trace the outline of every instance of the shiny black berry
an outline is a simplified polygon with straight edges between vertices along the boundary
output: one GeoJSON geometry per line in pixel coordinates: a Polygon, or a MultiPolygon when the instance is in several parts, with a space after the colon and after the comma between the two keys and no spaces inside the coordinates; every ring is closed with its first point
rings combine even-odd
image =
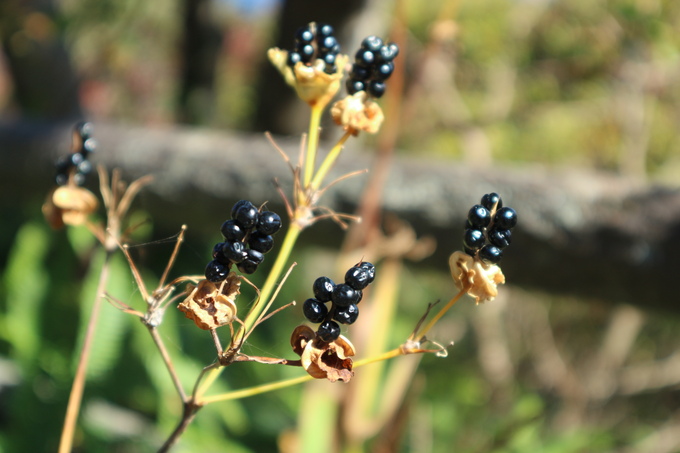
{"type": "Polygon", "coordinates": [[[272,235],[278,232],[281,228],[282,224],[280,216],[277,213],[269,211],[265,211],[260,213],[257,225],[257,231],[264,235],[272,235]]]}
{"type": "Polygon", "coordinates": [[[297,62],[303,61],[299,52],[291,51],[289,51],[287,56],[287,60],[286,64],[291,67],[294,67],[297,62]]]}
{"type": "Polygon", "coordinates": [[[351,74],[351,78],[355,80],[365,81],[369,79],[371,75],[371,71],[370,68],[359,66],[355,64],[352,68],[351,74]]]}
{"type": "Polygon", "coordinates": [[[361,290],[367,287],[369,283],[370,276],[368,270],[357,266],[358,267],[353,267],[348,270],[345,275],[345,283],[352,287],[353,289],[357,290],[361,290]]]}
{"type": "Polygon", "coordinates": [[[252,249],[245,249],[246,258],[246,261],[250,261],[253,262],[258,265],[264,261],[264,254],[261,252],[251,248],[252,249]]]}
{"type": "Polygon", "coordinates": [[[495,246],[488,244],[480,249],[477,256],[485,263],[490,264],[497,264],[501,262],[502,256],[502,250],[495,246]]]}
{"type": "Polygon", "coordinates": [[[356,304],[350,304],[350,305],[341,309],[340,308],[335,311],[332,318],[342,324],[353,324],[357,319],[359,314],[359,310],[356,304]]]}
{"type": "Polygon", "coordinates": [[[257,270],[258,264],[250,260],[245,260],[238,264],[237,263],[237,267],[240,272],[244,274],[252,274],[257,270]]]}
{"type": "Polygon", "coordinates": [[[517,221],[517,215],[515,211],[511,208],[507,207],[503,207],[497,211],[494,217],[494,226],[495,228],[507,230],[512,228],[516,225],[517,221]]]}
{"type": "Polygon", "coordinates": [[[494,228],[488,234],[488,238],[490,243],[495,246],[501,249],[505,248],[510,244],[512,239],[512,235],[511,230],[501,230],[494,228]]]}
{"type": "Polygon", "coordinates": [[[257,223],[259,218],[259,214],[257,209],[251,202],[247,202],[240,205],[236,211],[232,213],[232,217],[240,227],[247,230],[253,228],[257,223]]]}
{"type": "Polygon", "coordinates": [[[377,53],[378,59],[384,62],[391,62],[398,55],[399,51],[397,44],[393,43],[389,43],[382,46],[377,53]]]}
{"type": "Polygon", "coordinates": [[[316,279],[313,285],[313,292],[317,300],[321,302],[327,302],[331,300],[333,292],[335,288],[335,283],[329,278],[324,276],[316,279]]]}
{"type": "Polygon", "coordinates": [[[368,85],[368,93],[372,96],[376,98],[381,98],[384,93],[386,89],[385,83],[377,80],[372,80],[368,85]]]}
{"type": "Polygon", "coordinates": [[[481,205],[491,212],[495,205],[497,210],[503,207],[502,199],[497,193],[493,192],[492,193],[486,194],[482,197],[481,201],[481,205]]]}
{"type": "Polygon", "coordinates": [[[352,95],[360,91],[365,91],[366,87],[363,81],[350,78],[351,79],[347,79],[346,83],[346,87],[348,94],[352,95]]]}
{"type": "Polygon", "coordinates": [[[468,214],[468,221],[471,226],[476,229],[480,229],[484,228],[489,225],[491,219],[489,210],[481,205],[474,205],[470,210],[468,214]]]}
{"type": "Polygon", "coordinates": [[[235,242],[227,241],[223,243],[222,254],[229,260],[234,263],[238,264],[245,260],[248,256],[246,252],[246,248],[244,243],[240,242],[235,242]]]}
{"type": "Polygon", "coordinates": [[[318,300],[313,298],[309,298],[304,302],[303,307],[303,313],[306,318],[311,322],[315,323],[319,323],[323,321],[326,317],[328,313],[328,309],[326,305],[318,300]]]}
{"type": "Polygon", "coordinates": [[[224,264],[229,264],[232,262],[227,258],[225,257],[222,251],[223,247],[224,247],[225,243],[221,242],[214,245],[212,253],[212,258],[224,264]]]}
{"type": "Polygon", "coordinates": [[[297,43],[311,43],[314,39],[314,35],[307,25],[298,29],[295,35],[295,39],[297,43]]]}
{"type": "Polygon", "coordinates": [[[388,62],[375,67],[373,71],[373,76],[376,80],[380,81],[384,81],[390,77],[394,70],[394,63],[388,62]]]}
{"type": "Polygon", "coordinates": [[[258,231],[251,234],[248,240],[248,245],[251,249],[255,250],[264,254],[268,253],[273,247],[274,241],[271,235],[263,235],[258,231]]]}
{"type": "Polygon", "coordinates": [[[319,23],[321,24],[317,24],[317,36],[325,37],[326,36],[330,36],[334,34],[334,30],[332,26],[328,24],[319,23]]]}
{"type": "Polygon", "coordinates": [[[232,242],[237,241],[242,241],[246,234],[246,231],[237,224],[235,220],[231,219],[224,222],[221,227],[221,232],[225,239],[232,242]]]}
{"type": "Polygon", "coordinates": [[[369,284],[373,282],[375,278],[375,267],[372,263],[364,261],[359,264],[359,268],[360,267],[368,271],[368,282],[369,284]]]}
{"type": "Polygon", "coordinates": [[[373,64],[375,60],[375,56],[373,52],[369,50],[361,49],[355,54],[355,64],[359,66],[367,67],[373,64]]]}
{"type": "Polygon", "coordinates": [[[207,264],[205,271],[205,276],[207,280],[214,283],[219,282],[225,279],[228,275],[230,266],[222,263],[216,260],[212,260],[207,264]]]}
{"type": "Polygon", "coordinates": [[[374,35],[372,35],[367,37],[363,40],[361,44],[361,48],[373,52],[379,51],[383,44],[382,39],[374,35]]]}
{"type": "Polygon", "coordinates": [[[464,235],[463,243],[465,247],[471,250],[477,250],[484,246],[486,242],[483,232],[481,230],[473,229],[466,229],[464,235]]]}
{"type": "Polygon", "coordinates": [[[349,285],[344,283],[337,285],[332,293],[331,299],[333,303],[340,307],[346,307],[351,304],[356,303],[359,299],[359,293],[353,288],[349,285]]]}
{"type": "Polygon", "coordinates": [[[325,321],[319,325],[317,332],[317,336],[324,342],[331,342],[337,339],[340,335],[340,327],[336,322],[332,321],[325,321]]]}

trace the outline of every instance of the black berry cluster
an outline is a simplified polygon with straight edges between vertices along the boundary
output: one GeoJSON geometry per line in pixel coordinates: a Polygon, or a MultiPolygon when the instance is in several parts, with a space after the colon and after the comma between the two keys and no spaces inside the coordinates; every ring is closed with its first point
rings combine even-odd
{"type": "Polygon", "coordinates": [[[362,291],[375,279],[375,266],[368,262],[360,262],[345,273],[345,283],[336,285],[330,278],[323,276],[316,279],[313,285],[314,298],[307,299],[303,305],[303,313],[310,322],[320,324],[316,333],[319,338],[326,342],[332,342],[340,336],[340,327],[338,323],[347,324],[353,324],[357,319],[359,314],[358,305],[363,295],[362,291]],[[332,303],[330,309],[326,305],[327,301],[332,303]]]}
{"type": "Polygon", "coordinates": [[[382,39],[376,36],[369,36],[362,41],[361,46],[355,56],[355,61],[346,84],[347,92],[352,95],[360,91],[365,91],[374,98],[380,98],[385,92],[385,82],[391,75],[394,70],[394,65],[393,60],[398,55],[399,49],[396,43],[383,43],[382,39]]]}
{"type": "Polygon", "coordinates": [[[476,256],[486,264],[497,264],[501,261],[504,249],[511,243],[512,235],[511,231],[517,222],[517,214],[512,208],[503,206],[502,200],[497,193],[490,193],[483,196],[480,203],[473,206],[468,213],[464,235],[463,242],[465,252],[472,256],[476,256]]]}
{"type": "Polygon", "coordinates": [[[92,165],[88,158],[90,154],[96,150],[96,142],[91,136],[93,129],[92,124],[88,122],[78,122],[74,128],[73,133],[73,146],[72,153],[66,156],[60,157],[55,164],[57,172],[56,177],[56,183],[61,186],[66,185],[71,174],[76,185],[82,185],[85,181],[85,176],[92,170],[92,165]]]}
{"type": "Polygon", "coordinates": [[[295,44],[293,50],[288,52],[287,65],[293,68],[298,61],[308,65],[312,64],[317,59],[322,59],[325,63],[324,73],[331,74],[336,72],[337,68],[335,64],[336,58],[340,50],[340,46],[333,35],[334,31],[333,27],[327,24],[318,24],[313,22],[298,29],[295,35],[295,44]]]}
{"type": "Polygon", "coordinates": [[[214,245],[212,254],[213,260],[209,262],[205,270],[206,279],[212,282],[219,282],[225,279],[229,273],[232,265],[236,264],[239,271],[244,274],[253,274],[264,259],[264,255],[272,249],[274,243],[272,235],[278,232],[282,226],[280,216],[274,212],[268,211],[260,211],[249,201],[241,200],[234,205],[231,211],[231,218],[223,223],[221,227],[221,232],[225,240],[214,245]]]}

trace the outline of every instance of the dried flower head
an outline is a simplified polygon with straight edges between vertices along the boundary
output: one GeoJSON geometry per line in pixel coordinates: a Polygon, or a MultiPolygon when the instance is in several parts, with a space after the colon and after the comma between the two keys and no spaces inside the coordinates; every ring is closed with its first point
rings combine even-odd
{"type": "Polygon", "coordinates": [[[320,59],[316,59],[309,66],[299,61],[292,68],[288,64],[289,51],[271,47],[268,51],[268,57],[270,61],[279,71],[289,85],[295,89],[299,97],[310,105],[322,107],[328,104],[339,90],[343,76],[344,68],[348,61],[348,57],[342,54],[338,54],[335,61],[335,71],[330,74],[326,72],[326,63],[320,59]]]}
{"type": "Polygon", "coordinates": [[[497,285],[505,283],[505,278],[499,266],[485,263],[480,260],[460,251],[456,251],[450,256],[449,261],[452,276],[457,288],[475,298],[477,304],[492,300],[498,295],[497,285]]]}
{"type": "Polygon", "coordinates": [[[354,94],[346,97],[334,103],[331,109],[331,115],[336,124],[342,126],[344,130],[356,136],[360,130],[373,134],[378,131],[383,121],[384,117],[381,107],[369,97],[365,91],[359,91],[354,94]]]}
{"type": "Polygon", "coordinates": [[[46,201],[43,205],[42,210],[44,215],[51,226],[56,229],[63,227],[65,225],[77,226],[85,223],[88,216],[96,210],[98,206],[98,201],[95,195],[87,189],[73,185],[67,185],[58,187],[49,193],[46,201]]]}
{"type": "Polygon", "coordinates": [[[330,342],[323,342],[310,327],[305,325],[301,325],[295,328],[291,337],[291,344],[293,351],[301,357],[302,367],[313,377],[317,379],[327,379],[332,382],[340,381],[349,382],[353,375],[352,367],[354,362],[348,357],[355,356],[355,349],[351,342],[342,335],[330,342]]]}
{"type": "Polygon", "coordinates": [[[237,311],[235,300],[240,291],[241,279],[232,271],[223,282],[217,285],[207,280],[201,280],[197,286],[189,284],[186,291],[188,295],[177,307],[184,312],[186,317],[193,320],[198,327],[205,330],[213,329],[233,322],[236,317],[237,311]]]}

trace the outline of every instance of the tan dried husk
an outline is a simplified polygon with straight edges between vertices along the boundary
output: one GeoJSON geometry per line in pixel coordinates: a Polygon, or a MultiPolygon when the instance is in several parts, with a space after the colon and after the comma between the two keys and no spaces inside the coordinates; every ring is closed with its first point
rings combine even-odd
{"type": "Polygon", "coordinates": [[[179,309],[201,329],[208,330],[232,323],[238,311],[234,301],[240,292],[241,279],[232,271],[223,283],[217,285],[207,280],[201,280],[197,286],[189,284],[186,291],[189,295],[178,305],[179,309]]]}
{"type": "Polygon", "coordinates": [[[332,117],[336,124],[342,126],[345,131],[357,135],[360,130],[372,134],[377,133],[384,119],[383,112],[379,105],[369,98],[365,91],[360,91],[352,95],[350,95],[334,103],[330,111],[332,117]]]}
{"type": "Polygon", "coordinates": [[[43,205],[42,210],[49,224],[55,229],[60,228],[64,225],[78,226],[85,223],[89,215],[97,209],[98,205],[98,201],[95,195],[87,189],[73,185],[69,185],[56,188],[49,194],[47,200],[43,205]]]}
{"type": "Polygon", "coordinates": [[[310,67],[299,61],[293,68],[287,66],[288,51],[277,48],[270,48],[267,54],[270,61],[279,71],[289,85],[295,89],[299,97],[311,106],[326,106],[339,90],[345,67],[349,59],[348,55],[338,54],[336,58],[336,71],[332,74],[327,74],[324,70],[326,66],[324,60],[316,59],[310,67]]]}
{"type": "Polygon", "coordinates": [[[500,268],[496,265],[483,263],[482,261],[460,251],[456,251],[450,256],[449,261],[452,276],[457,288],[466,291],[468,295],[475,298],[477,304],[493,300],[498,295],[497,284],[505,284],[505,278],[500,268]]]}
{"type": "Polygon", "coordinates": [[[352,369],[353,363],[350,357],[355,355],[355,349],[351,342],[345,337],[341,335],[334,341],[327,343],[317,338],[316,333],[308,326],[300,325],[294,331],[291,337],[291,345],[295,353],[300,355],[302,367],[313,377],[317,379],[327,379],[332,382],[340,381],[347,382],[354,376],[352,369]]]}

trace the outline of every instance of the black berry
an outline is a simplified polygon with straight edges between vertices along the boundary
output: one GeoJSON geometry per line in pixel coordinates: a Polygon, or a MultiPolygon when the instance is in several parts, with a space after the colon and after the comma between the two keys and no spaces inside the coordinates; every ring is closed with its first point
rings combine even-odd
{"type": "Polygon", "coordinates": [[[291,51],[292,52],[288,52],[287,61],[287,65],[291,67],[295,66],[295,64],[301,61],[303,61],[299,52],[291,51]]]}
{"type": "Polygon", "coordinates": [[[317,300],[321,302],[327,302],[331,300],[333,292],[335,288],[335,284],[330,278],[326,277],[318,277],[313,284],[313,292],[317,300]]]}
{"type": "Polygon", "coordinates": [[[215,283],[224,280],[227,276],[229,272],[229,266],[220,262],[216,260],[212,260],[207,264],[205,271],[205,276],[208,281],[215,283]]]}
{"type": "Polygon", "coordinates": [[[235,220],[231,219],[224,222],[221,227],[221,232],[225,239],[229,241],[239,241],[243,240],[247,232],[237,224],[235,220]]]}
{"type": "Polygon", "coordinates": [[[478,256],[484,263],[491,264],[497,264],[501,262],[502,256],[502,250],[495,246],[487,244],[478,251],[478,256]]]}
{"type": "Polygon", "coordinates": [[[303,307],[303,313],[306,318],[311,322],[315,323],[319,323],[325,319],[328,313],[328,309],[326,305],[318,300],[313,298],[309,298],[304,302],[303,307]]]}
{"type": "Polygon", "coordinates": [[[379,51],[383,44],[382,39],[376,36],[372,35],[367,37],[362,41],[361,45],[361,49],[370,50],[368,51],[375,52],[379,51]]]}
{"type": "Polygon", "coordinates": [[[368,282],[369,284],[373,282],[375,278],[375,267],[372,263],[363,261],[358,266],[366,270],[367,270],[369,278],[368,277],[368,282]]]}
{"type": "Polygon", "coordinates": [[[384,93],[386,89],[386,87],[385,83],[377,80],[371,80],[373,81],[369,82],[368,89],[368,93],[372,96],[376,98],[381,98],[384,93]]]}
{"type": "Polygon", "coordinates": [[[264,254],[268,253],[273,247],[274,241],[271,235],[260,234],[259,231],[251,234],[248,240],[248,244],[251,249],[255,250],[264,254]]]}
{"type": "Polygon", "coordinates": [[[353,324],[357,319],[359,314],[359,310],[356,304],[350,304],[350,305],[341,309],[337,309],[333,315],[333,319],[337,321],[342,324],[353,324]]]}
{"type": "Polygon", "coordinates": [[[353,289],[357,290],[361,290],[367,287],[369,283],[369,273],[366,269],[359,267],[352,267],[346,272],[345,277],[345,283],[352,287],[353,289]]]}
{"type": "Polygon", "coordinates": [[[375,68],[373,72],[373,76],[376,80],[381,81],[388,79],[394,70],[394,65],[391,61],[380,65],[375,68]]]}
{"type": "Polygon", "coordinates": [[[269,211],[265,211],[260,213],[257,225],[257,231],[264,235],[272,235],[278,232],[281,228],[282,224],[280,216],[274,212],[269,211]]]}
{"type": "Polygon", "coordinates": [[[463,243],[465,247],[471,250],[476,250],[480,249],[484,245],[486,241],[483,233],[481,230],[473,229],[466,229],[464,234],[464,238],[463,243]]]}
{"type": "Polygon", "coordinates": [[[247,230],[252,228],[256,225],[258,221],[259,215],[257,208],[250,202],[245,203],[240,205],[236,211],[232,213],[233,218],[240,227],[247,230]]]}
{"type": "Polygon", "coordinates": [[[351,79],[347,79],[346,83],[346,87],[347,91],[350,95],[352,95],[360,91],[365,91],[366,87],[363,81],[350,78],[351,79]]]}
{"type": "Polygon", "coordinates": [[[317,24],[317,36],[321,36],[324,37],[333,35],[334,31],[333,27],[331,25],[327,24],[317,24]]]}
{"type": "Polygon", "coordinates": [[[242,262],[248,257],[244,243],[240,242],[235,242],[227,241],[223,243],[222,253],[225,257],[232,262],[237,264],[242,262]]]}
{"type": "Polygon", "coordinates": [[[511,230],[502,230],[494,228],[488,234],[489,242],[493,245],[501,249],[505,248],[511,243],[511,239],[512,235],[511,230]]]}
{"type": "Polygon", "coordinates": [[[497,211],[494,217],[494,226],[495,228],[507,230],[512,228],[516,225],[517,221],[517,215],[515,211],[511,208],[507,207],[503,207],[497,211]]]}
{"type": "Polygon", "coordinates": [[[314,35],[307,25],[298,29],[295,36],[296,42],[301,43],[311,43],[314,39],[314,35]]]}
{"type": "Polygon", "coordinates": [[[470,210],[468,214],[468,221],[470,225],[476,229],[480,229],[484,228],[489,225],[491,220],[490,213],[488,209],[481,205],[474,205],[470,210]]]}
{"type": "Polygon", "coordinates": [[[337,339],[340,335],[340,327],[336,322],[332,321],[326,321],[321,323],[317,331],[317,335],[322,341],[327,342],[331,342],[337,339]]]}
{"type": "Polygon", "coordinates": [[[337,284],[332,294],[331,299],[333,303],[340,307],[346,307],[353,303],[357,302],[359,298],[359,293],[353,288],[347,284],[337,284]]]}
{"type": "Polygon", "coordinates": [[[261,252],[251,248],[252,249],[245,249],[246,258],[246,261],[250,261],[253,262],[258,265],[264,261],[264,254],[261,252]]]}
{"type": "Polygon", "coordinates": [[[498,211],[503,205],[501,197],[497,193],[493,192],[492,193],[486,194],[482,197],[481,201],[481,205],[485,207],[487,210],[492,211],[495,206],[498,211]]]}
{"type": "Polygon", "coordinates": [[[245,260],[238,264],[237,263],[237,267],[240,272],[244,274],[252,274],[257,270],[258,264],[250,260],[245,260]]]}
{"type": "Polygon", "coordinates": [[[359,66],[363,66],[365,67],[369,66],[373,64],[375,60],[375,56],[373,52],[369,50],[361,49],[355,54],[355,64],[359,66]]]}

